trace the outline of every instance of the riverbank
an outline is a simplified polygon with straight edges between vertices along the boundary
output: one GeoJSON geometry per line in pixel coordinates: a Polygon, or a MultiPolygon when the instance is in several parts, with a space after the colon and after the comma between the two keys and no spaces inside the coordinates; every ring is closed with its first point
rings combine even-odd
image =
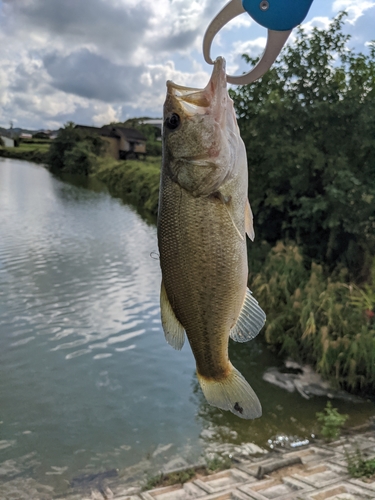
{"type": "Polygon", "coordinates": [[[267,453],[259,453],[260,449],[251,452],[251,443],[247,445],[250,453],[244,454],[244,446],[230,457],[232,464],[230,468],[209,474],[202,464],[172,471],[167,469],[160,471],[160,477],[169,478],[192,477],[183,484],[174,484],[145,490],[145,483],[133,484],[125,472],[120,474],[115,480],[104,473],[96,475],[96,484],[88,484],[78,493],[70,493],[65,500],[100,500],[104,499],[123,500],[184,500],[198,498],[204,500],[313,500],[364,499],[375,498],[375,476],[355,478],[348,473],[348,458],[359,454],[367,460],[375,458],[375,450],[374,421],[365,429],[354,429],[338,440],[328,444],[318,439],[307,445],[294,449],[284,446],[267,453]]]}
{"type": "MultiPolygon", "coordinates": [[[[249,285],[258,301],[267,313],[267,322],[263,334],[271,348],[285,358],[290,358],[302,364],[308,363],[327,380],[335,386],[360,395],[372,394],[375,386],[375,355],[374,342],[375,336],[374,307],[375,259],[372,257],[372,276],[364,286],[359,287],[352,283],[346,269],[342,267],[330,272],[323,266],[315,263],[307,264],[302,248],[292,243],[287,245],[278,242],[272,249],[268,243],[255,241],[249,254],[250,273],[249,285]]],[[[129,160],[117,161],[107,157],[97,157],[89,177],[97,179],[108,187],[111,194],[133,204],[153,217],[157,216],[161,157],[151,157],[144,161],[129,160]]],[[[27,159],[29,155],[35,155],[41,159],[47,154],[37,150],[31,152],[20,148],[6,149],[6,154],[20,155],[20,159],[27,159]]]]}
{"type": "Polygon", "coordinates": [[[19,147],[8,148],[4,147],[0,147],[0,157],[23,160],[41,164],[47,163],[48,155],[48,148],[42,146],[45,145],[38,145],[36,148],[34,144],[26,144],[22,143],[19,147]]]}
{"type": "Polygon", "coordinates": [[[134,160],[116,161],[104,156],[104,158],[99,158],[97,168],[91,176],[98,179],[106,185],[113,196],[123,198],[134,204],[138,207],[147,211],[153,216],[157,216],[159,192],[160,173],[161,157],[150,157],[143,161],[134,160]]]}

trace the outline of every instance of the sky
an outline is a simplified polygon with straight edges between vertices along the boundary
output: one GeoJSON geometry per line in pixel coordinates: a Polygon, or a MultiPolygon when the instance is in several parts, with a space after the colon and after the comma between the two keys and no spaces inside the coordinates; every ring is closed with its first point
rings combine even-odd
{"type": "MultiPolygon", "coordinates": [[[[207,84],[212,67],[204,62],[201,47],[204,34],[208,24],[228,0],[0,0],[0,126],[8,128],[10,123],[15,127],[30,129],[55,129],[70,121],[81,124],[97,126],[138,116],[161,117],[167,80],[172,80],[181,85],[203,87],[207,84]]],[[[375,39],[375,0],[315,0],[303,24],[309,30],[314,26],[325,27],[338,12],[345,9],[349,13],[344,30],[350,34],[352,47],[359,51],[365,51],[367,42],[375,39]]],[[[246,69],[240,55],[246,52],[252,56],[260,55],[265,45],[267,32],[244,13],[226,26],[215,38],[212,50],[213,57],[222,55],[227,59],[227,73],[240,74],[246,69]]]]}

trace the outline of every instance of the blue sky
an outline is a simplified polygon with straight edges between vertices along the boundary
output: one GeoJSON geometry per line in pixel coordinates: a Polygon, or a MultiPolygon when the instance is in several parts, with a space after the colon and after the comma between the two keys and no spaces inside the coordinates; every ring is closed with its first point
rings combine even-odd
{"type": "MultiPolygon", "coordinates": [[[[71,120],[77,123],[100,126],[111,121],[121,121],[134,116],[161,116],[165,92],[165,83],[168,78],[182,85],[202,87],[207,83],[211,69],[203,60],[201,49],[203,35],[210,21],[227,1],[219,0],[0,0],[0,126],[8,127],[11,120],[15,126],[34,129],[47,128],[54,129],[71,120]]],[[[352,37],[351,45],[358,50],[365,51],[367,42],[375,38],[375,0],[315,0],[304,23],[307,30],[314,26],[325,27],[331,18],[341,10],[347,10],[349,14],[345,29],[352,37]]],[[[260,54],[265,45],[266,31],[244,14],[222,30],[213,45],[212,54],[226,56],[228,72],[241,73],[245,67],[240,55],[245,52],[255,56],[260,54]]]]}

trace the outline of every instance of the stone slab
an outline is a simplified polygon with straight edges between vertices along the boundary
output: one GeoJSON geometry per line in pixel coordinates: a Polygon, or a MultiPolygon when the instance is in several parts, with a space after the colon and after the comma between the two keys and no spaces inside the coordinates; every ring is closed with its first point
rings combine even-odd
{"type": "Polygon", "coordinates": [[[338,482],[328,487],[310,492],[306,494],[301,495],[301,500],[369,500],[375,498],[375,493],[369,491],[347,482],[338,482]]]}
{"type": "Polygon", "coordinates": [[[296,474],[293,474],[292,477],[309,485],[316,488],[322,488],[339,481],[348,478],[347,471],[342,467],[333,464],[328,462],[324,462],[320,464],[315,464],[296,474]]]}
{"type": "Polygon", "coordinates": [[[291,477],[285,477],[283,478],[274,478],[257,481],[252,484],[247,484],[239,487],[239,490],[247,494],[251,498],[258,500],[289,500],[296,499],[304,492],[308,492],[313,488],[291,477]]]}
{"type": "Polygon", "coordinates": [[[350,479],[350,483],[362,488],[368,489],[375,493],[375,477],[374,479],[366,481],[364,481],[360,479],[350,479]]]}
{"type": "Polygon", "coordinates": [[[159,488],[151,490],[150,491],[141,493],[141,498],[144,500],[191,500],[197,498],[206,497],[206,492],[191,482],[189,482],[182,485],[176,485],[159,488]]]}
{"type": "Polygon", "coordinates": [[[321,462],[334,456],[334,452],[326,449],[322,447],[314,446],[310,446],[304,449],[292,452],[285,454],[284,457],[293,457],[297,456],[300,457],[303,464],[311,464],[315,462],[321,462]]]}
{"type": "Polygon", "coordinates": [[[194,484],[200,487],[200,488],[208,493],[215,493],[221,490],[225,490],[229,488],[234,488],[242,483],[247,482],[253,482],[257,480],[254,477],[236,468],[233,468],[214,474],[204,477],[202,477],[194,481],[194,484]]]}

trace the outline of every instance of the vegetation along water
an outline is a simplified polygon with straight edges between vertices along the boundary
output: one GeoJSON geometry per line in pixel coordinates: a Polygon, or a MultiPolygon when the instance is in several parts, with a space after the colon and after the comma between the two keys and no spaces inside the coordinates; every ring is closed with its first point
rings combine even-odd
{"type": "MultiPolygon", "coordinates": [[[[35,488],[43,499],[64,491],[77,475],[119,468],[126,478],[147,470],[156,472],[161,464],[180,465],[182,456],[190,464],[203,453],[226,451],[250,442],[266,449],[285,435],[291,439],[309,438],[320,429],[314,413],[324,411],[325,397],[307,399],[268,383],[261,377],[267,367],[282,366],[283,357],[309,363],[334,385],[373,399],[375,384],[375,268],[375,203],[375,49],[371,44],[367,55],[346,51],[347,39],[342,32],[343,16],[337,17],[328,31],[315,29],[310,37],[300,31],[294,46],[286,49],[278,64],[257,83],[231,91],[248,155],[250,176],[249,195],[254,213],[256,240],[249,247],[249,284],[267,313],[267,325],[258,338],[246,344],[229,344],[230,359],[262,397],[263,417],[249,423],[207,405],[196,382],[194,361],[188,349],[176,354],[164,342],[159,316],[160,263],[150,257],[157,248],[153,215],[157,213],[160,166],[160,157],[116,162],[103,155],[100,141],[66,126],[50,147],[41,144],[21,144],[21,148],[0,148],[2,156],[14,154],[52,165],[58,175],[30,163],[0,158],[0,290],[0,340],[1,458],[0,497],[20,497],[35,488]],[[152,223],[146,222],[133,210],[107,195],[100,181],[106,183],[112,193],[140,205],[152,223]],[[71,176],[77,169],[86,176],[71,176]],[[63,162],[56,164],[56,150],[63,162]]],[[[335,399],[334,406],[349,417],[345,425],[361,423],[374,413],[374,404],[365,400],[355,403],[335,399]]],[[[159,146],[151,139],[156,154],[159,146]]]]}
{"type": "MultiPolygon", "coordinates": [[[[41,166],[23,161],[0,158],[0,371],[1,418],[0,423],[0,498],[11,498],[48,500],[79,486],[99,474],[118,474],[122,481],[142,479],[145,472],[152,476],[164,465],[173,469],[195,463],[203,455],[212,460],[220,454],[260,452],[280,443],[299,443],[321,432],[315,414],[324,410],[328,397],[303,398],[297,391],[291,393],[264,380],[263,375],[269,366],[283,368],[280,359],[266,347],[261,333],[254,341],[243,344],[230,342],[229,358],[262,398],[263,416],[251,422],[208,405],[196,380],[194,359],[188,347],[177,353],[165,342],[160,317],[160,267],[155,255],[157,251],[156,227],[143,219],[129,206],[110,196],[103,185],[90,178],[66,174],[62,177],[53,175],[41,166]]],[[[362,424],[375,413],[375,404],[365,400],[334,399],[333,405],[340,413],[349,415],[347,426],[362,424]]]]}
{"type": "MultiPolygon", "coordinates": [[[[231,91],[249,161],[249,195],[254,215],[256,240],[249,247],[250,285],[268,315],[265,337],[270,347],[281,355],[312,364],[316,370],[339,386],[353,392],[374,394],[375,385],[375,131],[375,45],[369,44],[368,54],[355,53],[347,48],[349,37],[343,34],[344,13],[332,21],[329,29],[313,29],[310,37],[300,28],[294,44],[287,47],[276,64],[260,81],[231,91]]],[[[124,196],[153,216],[157,215],[160,168],[160,157],[150,157],[145,161],[114,161],[103,155],[103,145],[99,139],[74,129],[73,124],[67,124],[47,152],[44,144],[33,149],[26,145],[22,148],[2,149],[2,155],[16,155],[38,161],[42,159],[54,168],[65,172],[82,173],[105,182],[115,196],[124,196]]],[[[158,153],[160,147],[149,126],[140,126],[148,136],[151,152],[158,153]]]]}

